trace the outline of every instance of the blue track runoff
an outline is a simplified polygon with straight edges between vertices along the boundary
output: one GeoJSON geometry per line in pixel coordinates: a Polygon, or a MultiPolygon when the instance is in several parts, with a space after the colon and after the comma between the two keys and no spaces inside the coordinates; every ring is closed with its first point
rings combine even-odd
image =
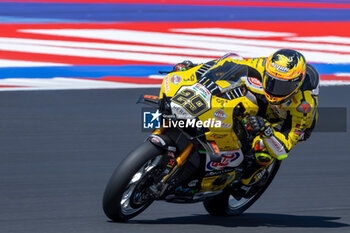
{"type": "MultiPolygon", "coordinates": [[[[80,66],[78,65],[76,66],[62,66],[40,67],[22,67],[0,68],[0,79],[9,78],[43,78],[64,77],[99,78],[108,76],[129,77],[133,77],[138,78],[158,74],[158,71],[170,71],[173,67],[170,65],[131,65],[111,66],[97,65],[99,66],[84,65],[80,66]]],[[[350,73],[350,66],[346,64],[313,64],[320,74],[349,73],[350,73]]]]}

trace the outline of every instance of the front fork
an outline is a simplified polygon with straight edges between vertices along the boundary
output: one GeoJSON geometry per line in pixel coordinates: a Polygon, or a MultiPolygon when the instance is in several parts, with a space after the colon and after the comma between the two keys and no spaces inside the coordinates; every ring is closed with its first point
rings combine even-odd
{"type": "Polygon", "coordinates": [[[162,196],[168,187],[174,175],[182,166],[187,160],[193,148],[194,144],[190,141],[188,144],[178,157],[175,158],[176,146],[171,144],[172,142],[167,137],[163,136],[164,128],[157,129],[145,140],[149,140],[153,144],[164,149],[169,157],[168,161],[163,165],[167,166],[162,175],[163,177],[160,182],[151,186],[150,189],[152,191],[154,198],[158,198],[162,196]]]}
{"type": "Polygon", "coordinates": [[[170,172],[170,173],[163,177],[162,182],[164,182],[165,183],[174,173],[176,171],[180,168],[187,159],[190,154],[191,151],[193,147],[193,143],[191,142],[189,142],[189,143],[180,155],[176,159],[176,164],[170,172]]]}

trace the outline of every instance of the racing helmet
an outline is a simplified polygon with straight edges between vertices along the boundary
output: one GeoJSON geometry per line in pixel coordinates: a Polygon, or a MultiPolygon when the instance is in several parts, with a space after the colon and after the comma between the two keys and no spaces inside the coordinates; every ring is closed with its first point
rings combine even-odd
{"type": "Polygon", "coordinates": [[[266,59],[264,76],[263,79],[263,87],[264,93],[267,99],[270,104],[280,104],[285,102],[291,98],[298,91],[302,84],[305,77],[306,69],[306,62],[304,56],[300,53],[294,50],[288,49],[282,49],[277,51],[270,56],[266,59]]]}

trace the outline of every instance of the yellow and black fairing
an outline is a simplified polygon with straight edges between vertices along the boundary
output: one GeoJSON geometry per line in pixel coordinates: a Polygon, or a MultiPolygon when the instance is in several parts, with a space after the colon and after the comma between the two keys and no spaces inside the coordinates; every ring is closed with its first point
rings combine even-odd
{"type": "MultiPolygon", "coordinates": [[[[239,104],[249,114],[256,115],[258,111],[258,104],[251,98],[246,96],[246,90],[241,87],[241,78],[246,75],[246,67],[242,66],[232,67],[231,65],[227,65],[225,60],[218,60],[216,61],[207,63],[193,68],[186,71],[179,71],[168,74],[164,79],[161,88],[159,98],[161,99],[165,98],[170,101],[186,104],[190,103],[186,108],[194,115],[192,116],[201,121],[212,119],[221,123],[221,127],[209,126],[205,132],[203,137],[206,142],[213,143],[217,146],[218,153],[241,153],[241,160],[243,160],[243,155],[241,149],[243,142],[240,142],[238,137],[233,129],[235,123],[233,115],[235,109],[239,104]],[[216,95],[206,93],[205,81],[199,86],[192,87],[197,84],[204,78],[214,81],[221,91],[216,95]],[[210,95],[209,103],[206,108],[196,113],[196,105],[192,105],[193,109],[190,109],[194,95],[199,97],[206,101],[210,95]],[[192,94],[191,88],[199,91],[192,94]]],[[[181,186],[178,191],[185,190],[189,192],[195,190],[201,192],[222,190],[231,182],[235,179],[235,170],[231,167],[225,172],[225,164],[221,161],[209,167],[207,157],[205,153],[200,156],[202,161],[202,166],[206,168],[202,171],[199,184],[191,189],[185,186],[181,186]]],[[[200,145],[195,145],[194,150],[204,150],[200,145]]]]}

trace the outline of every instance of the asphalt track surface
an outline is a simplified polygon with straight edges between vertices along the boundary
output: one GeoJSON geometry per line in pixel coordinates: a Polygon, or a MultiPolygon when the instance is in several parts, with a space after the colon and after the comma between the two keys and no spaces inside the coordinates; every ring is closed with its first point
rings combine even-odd
{"type": "MultiPolygon", "coordinates": [[[[147,133],[141,133],[141,107],[134,104],[140,93],[158,93],[157,89],[123,90],[40,91],[32,92],[0,92],[0,232],[32,233],[60,233],[77,232],[81,233],[130,232],[154,233],[169,232],[247,232],[251,233],[276,232],[319,232],[350,232],[350,163],[349,128],[344,133],[314,133],[309,141],[297,145],[290,156],[283,164],[275,180],[263,196],[244,214],[238,217],[213,217],[207,214],[201,203],[187,205],[156,202],[142,214],[127,223],[112,223],[104,215],[102,209],[102,197],[105,185],[115,167],[127,153],[144,139],[147,133]]],[[[350,87],[326,87],[321,89],[320,106],[325,107],[346,107],[349,116],[350,87]]]]}

